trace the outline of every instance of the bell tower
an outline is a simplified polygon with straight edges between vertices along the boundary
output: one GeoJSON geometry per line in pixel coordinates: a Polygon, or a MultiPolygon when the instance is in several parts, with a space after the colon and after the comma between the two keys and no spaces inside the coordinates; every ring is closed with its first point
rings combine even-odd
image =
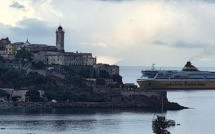
{"type": "Polygon", "coordinates": [[[64,52],[64,33],[65,33],[61,25],[60,25],[56,31],[56,46],[58,50],[59,51],[64,52]]]}

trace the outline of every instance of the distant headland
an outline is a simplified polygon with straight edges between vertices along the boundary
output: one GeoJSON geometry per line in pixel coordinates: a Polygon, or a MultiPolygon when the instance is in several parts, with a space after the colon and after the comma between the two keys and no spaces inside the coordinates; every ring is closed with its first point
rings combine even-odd
{"type": "Polygon", "coordinates": [[[75,107],[86,108],[90,107],[95,108],[134,108],[161,109],[161,97],[163,101],[164,110],[176,110],[183,109],[186,108],[175,103],[170,103],[167,98],[166,92],[154,92],[141,90],[135,85],[131,83],[124,84],[122,80],[122,76],[119,75],[120,70],[119,66],[102,63],[97,64],[97,58],[88,52],[84,53],[74,52],[66,52],[64,48],[64,37],[65,33],[62,26],[59,26],[56,31],[56,46],[51,46],[44,44],[33,44],[28,41],[11,43],[8,37],[0,39],[0,108],[21,107],[36,107],[51,108],[66,107],[70,108],[75,107]]]}

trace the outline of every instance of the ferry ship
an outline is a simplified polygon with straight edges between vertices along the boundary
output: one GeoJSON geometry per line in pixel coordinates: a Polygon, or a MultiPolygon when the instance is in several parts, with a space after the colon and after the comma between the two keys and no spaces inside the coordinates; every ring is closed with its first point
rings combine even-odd
{"type": "Polygon", "coordinates": [[[148,90],[160,89],[167,90],[172,90],[179,89],[177,90],[190,89],[215,89],[215,72],[205,71],[199,71],[196,67],[192,65],[190,61],[189,60],[181,71],[173,70],[156,70],[153,65],[151,70],[140,71],[142,72],[142,77],[139,79],[137,79],[137,82],[140,87],[140,88],[148,90]]]}

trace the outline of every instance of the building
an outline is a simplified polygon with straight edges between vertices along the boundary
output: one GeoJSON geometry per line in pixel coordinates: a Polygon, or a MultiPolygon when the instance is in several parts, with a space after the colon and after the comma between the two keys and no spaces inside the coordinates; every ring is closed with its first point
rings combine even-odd
{"type": "Polygon", "coordinates": [[[6,50],[4,51],[3,47],[1,52],[0,52],[2,55],[6,52],[7,57],[15,56],[16,52],[23,47],[27,50],[32,54],[32,59],[35,61],[41,61],[50,65],[54,64],[59,65],[74,66],[72,65],[85,66],[91,66],[96,64],[96,57],[94,57],[93,58],[92,53],[78,53],[78,51],[74,52],[65,52],[64,47],[64,35],[65,33],[62,27],[63,26],[59,26],[56,31],[56,46],[49,46],[45,44],[33,44],[28,41],[28,38],[27,41],[25,43],[21,42],[18,42],[11,44],[8,38],[0,40],[4,44],[9,43],[6,45],[6,50]]]}
{"type": "Polygon", "coordinates": [[[63,55],[58,52],[54,53],[49,53],[45,56],[47,56],[47,63],[50,65],[55,64],[60,65],[64,65],[64,55],[63,55]]]}
{"type": "Polygon", "coordinates": [[[44,51],[39,51],[33,54],[33,60],[37,62],[40,61],[41,61],[48,64],[48,56],[51,55],[58,55],[59,52],[57,51],[46,51],[42,50],[44,51]]]}
{"type": "Polygon", "coordinates": [[[100,63],[100,64],[93,65],[93,66],[95,70],[95,75],[97,78],[102,77],[107,77],[105,78],[112,77],[114,75],[119,75],[119,66],[115,65],[103,64],[100,63]]]}
{"type": "MultiPolygon", "coordinates": [[[[32,52],[36,52],[41,51],[45,49],[46,50],[48,50],[49,47],[53,47],[52,46],[49,46],[45,44],[32,44],[27,40],[23,45],[22,47],[25,47],[26,51],[27,49],[28,51],[34,53],[32,52]]],[[[56,50],[58,50],[54,47],[56,46],[53,46],[56,50]]]]}
{"type": "Polygon", "coordinates": [[[63,26],[59,26],[57,30],[56,31],[56,46],[58,53],[51,53],[47,54],[47,63],[51,65],[52,64],[57,64],[61,65],[72,66],[76,65],[81,66],[85,65],[90,66],[91,64],[91,66],[96,64],[96,57],[94,57],[93,58],[92,53],[78,53],[76,50],[76,53],[72,52],[65,52],[64,47],[64,35],[65,33],[62,27],[63,26]]]}
{"type": "Polygon", "coordinates": [[[13,56],[14,57],[19,49],[23,46],[24,43],[22,42],[17,42],[12,44],[8,44],[5,46],[6,54],[7,56],[5,57],[9,57],[13,56]]]}
{"type": "Polygon", "coordinates": [[[21,49],[22,46],[23,48],[24,42],[16,42],[12,44],[12,46],[13,44],[16,52],[17,52],[17,50],[21,49]]]}
{"type": "Polygon", "coordinates": [[[56,64],[70,66],[78,65],[81,66],[85,65],[86,66],[91,66],[96,64],[96,58],[93,57],[91,53],[81,53],[75,52],[77,53],[69,52],[65,52],[63,53],[59,52],[54,54],[55,53],[49,54],[47,56],[47,63],[51,65],[52,64],[56,64]]]}
{"type": "Polygon", "coordinates": [[[6,47],[7,44],[11,44],[11,43],[8,37],[4,38],[3,37],[0,41],[0,48],[5,47],[6,47]]]}
{"type": "Polygon", "coordinates": [[[92,53],[78,53],[81,54],[83,57],[83,65],[95,65],[97,61],[96,62],[96,57],[94,57],[93,58],[92,53]]]}
{"type": "Polygon", "coordinates": [[[64,31],[62,27],[63,26],[59,26],[57,30],[56,31],[56,46],[58,50],[58,51],[63,52],[64,52],[64,31]]]}
{"type": "Polygon", "coordinates": [[[64,60],[64,65],[68,66],[73,65],[83,65],[83,55],[78,53],[66,52],[64,54],[63,52],[64,60]]]}
{"type": "Polygon", "coordinates": [[[32,58],[33,60],[38,62],[39,61],[43,61],[41,62],[47,63],[48,61],[47,56],[51,54],[53,54],[57,55],[59,53],[56,47],[55,46],[51,46],[44,44],[31,44],[28,40],[20,47],[24,47],[27,50],[32,54],[32,58]]]}
{"type": "Polygon", "coordinates": [[[11,44],[7,44],[6,47],[6,51],[7,55],[15,55],[15,49],[13,45],[11,44]]]}

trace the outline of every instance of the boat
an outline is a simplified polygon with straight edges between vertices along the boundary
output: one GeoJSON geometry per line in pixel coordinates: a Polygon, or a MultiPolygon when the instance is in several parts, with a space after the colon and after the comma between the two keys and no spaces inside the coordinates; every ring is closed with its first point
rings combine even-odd
{"type": "Polygon", "coordinates": [[[145,70],[141,71],[142,73],[142,77],[139,79],[137,79],[137,82],[139,86],[141,89],[152,90],[162,89],[164,90],[189,89],[215,89],[215,72],[207,71],[202,71],[198,70],[195,66],[192,65],[190,61],[188,61],[181,71],[175,70],[156,70],[153,63],[151,70],[145,70]]]}
{"type": "Polygon", "coordinates": [[[175,126],[176,122],[175,124],[175,121],[171,119],[167,119],[168,126],[175,126]]]}

